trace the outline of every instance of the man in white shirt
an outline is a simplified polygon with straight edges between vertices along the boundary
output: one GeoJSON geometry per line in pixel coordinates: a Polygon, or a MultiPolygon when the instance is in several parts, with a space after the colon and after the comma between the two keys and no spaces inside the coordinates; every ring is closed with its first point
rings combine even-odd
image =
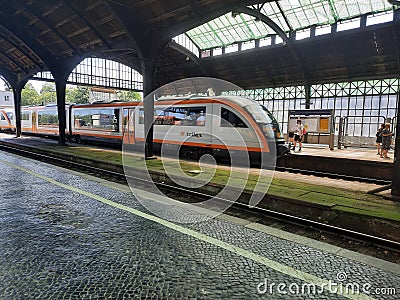
{"type": "Polygon", "coordinates": [[[297,144],[298,141],[299,143],[299,149],[298,151],[300,152],[302,147],[302,143],[304,128],[303,124],[302,126],[302,121],[299,119],[298,119],[296,124],[296,128],[294,134],[294,144],[292,149],[294,152],[297,144]]]}

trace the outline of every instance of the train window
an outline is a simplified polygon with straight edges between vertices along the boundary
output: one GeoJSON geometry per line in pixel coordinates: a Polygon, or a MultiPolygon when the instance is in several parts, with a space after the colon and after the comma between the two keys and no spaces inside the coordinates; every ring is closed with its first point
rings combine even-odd
{"type": "Polygon", "coordinates": [[[230,126],[241,128],[247,128],[247,126],[240,117],[239,117],[234,113],[227,109],[222,107],[221,110],[221,122],[220,126],[223,127],[232,127],[230,126]]]}
{"type": "Polygon", "coordinates": [[[206,106],[203,107],[176,107],[168,108],[166,115],[171,118],[174,125],[189,126],[205,126],[205,120],[206,106]]]}
{"type": "Polygon", "coordinates": [[[93,122],[92,113],[96,114],[97,110],[85,109],[75,109],[74,112],[74,117],[75,129],[92,130],[96,130],[93,126],[93,122]]]}
{"type": "Polygon", "coordinates": [[[269,111],[263,106],[258,104],[252,104],[245,107],[250,114],[255,120],[256,122],[266,124],[270,124],[273,122],[273,118],[269,111]]]}
{"type": "Polygon", "coordinates": [[[13,112],[8,112],[7,115],[9,119],[9,120],[13,120],[13,114],[14,116],[13,112]]]}
{"type": "Polygon", "coordinates": [[[38,111],[38,125],[47,126],[58,126],[58,114],[57,110],[47,110],[45,111],[38,111]]]}
{"type": "Polygon", "coordinates": [[[102,131],[115,132],[119,132],[119,109],[110,108],[112,109],[78,109],[74,110],[74,121],[75,129],[80,130],[102,131]]]}
{"type": "Polygon", "coordinates": [[[29,111],[25,112],[22,112],[21,115],[21,120],[29,120],[31,112],[29,111]]]}
{"type": "MultiPolygon", "coordinates": [[[[163,110],[157,109],[154,112],[154,125],[168,125],[191,126],[204,126],[206,117],[205,115],[206,111],[206,106],[202,107],[169,107],[163,110]]],[[[143,109],[140,109],[139,114],[139,124],[144,124],[144,113],[143,109]]]]}
{"type": "Polygon", "coordinates": [[[123,131],[125,132],[127,129],[128,121],[128,117],[129,109],[123,109],[123,131]]]}
{"type": "Polygon", "coordinates": [[[2,113],[1,115],[1,120],[4,121],[7,119],[5,117],[2,113]]]}

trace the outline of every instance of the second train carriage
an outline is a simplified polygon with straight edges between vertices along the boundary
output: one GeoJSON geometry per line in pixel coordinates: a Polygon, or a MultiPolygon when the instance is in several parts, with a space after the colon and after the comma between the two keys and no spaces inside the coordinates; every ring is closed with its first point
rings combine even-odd
{"type": "MultiPolygon", "coordinates": [[[[207,153],[217,156],[228,156],[227,150],[251,152],[251,154],[268,153],[272,144],[277,147],[277,156],[288,152],[278,124],[269,111],[255,101],[236,96],[214,97],[167,98],[155,102],[154,121],[154,140],[155,150],[159,150],[162,144],[173,150],[179,149],[184,156],[197,156],[207,153]],[[238,140],[236,133],[240,134],[242,141],[238,140]]],[[[144,115],[143,102],[113,102],[109,103],[77,104],[66,105],[66,138],[79,142],[89,141],[116,144],[122,144],[143,145],[145,139],[144,130],[144,115]]],[[[36,107],[23,107],[21,114],[22,132],[51,136],[58,135],[57,105],[48,105],[36,107]]]]}
{"type": "Polygon", "coordinates": [[[3,108],[5,109],[0,109],[0,131],[9,132],[11,132],[15,130],[15,123],[14,114],[14,110],[10,108],[3,108]]]}

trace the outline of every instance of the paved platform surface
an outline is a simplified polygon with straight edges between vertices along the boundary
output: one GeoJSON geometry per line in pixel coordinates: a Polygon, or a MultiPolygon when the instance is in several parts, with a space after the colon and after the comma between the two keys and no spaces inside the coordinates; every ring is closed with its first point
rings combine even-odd
{"type": "Polygon", "coordinates": [[[0,202],[0,299],[281,299],[397,299],[400,292],[400,269],[397,265],[283,232],[258,224],[223,215],[214,219],[207,219],[207,211],[176,203],[165,204],[161,197],[144,194],[149,208],[157,208],[186,223],[178,224],[161,219],[144,208],[126,187],[7,153],[0,152],[1,195],[0,202]]]}

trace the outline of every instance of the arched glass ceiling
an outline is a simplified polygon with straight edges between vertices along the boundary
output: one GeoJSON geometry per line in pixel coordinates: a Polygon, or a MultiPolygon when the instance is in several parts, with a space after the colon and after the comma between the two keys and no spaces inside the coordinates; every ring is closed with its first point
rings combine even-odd
{"type": "MultiPolygon", "coordinates": [[[[386,0],[364,0],[360,1],[354,0],[282,0],[263,4],[261,12],[270,18],[276,23],[285,31],[296,30],[309,27],[313,25],[325,25],[357,17],[364,14],[380,12],[390,10],[394,7],[386,0]]],[[[237,42],[246,41],[254,39],[262,38],[270,34],[276,34],[273,30],[262,22],[256,21],[254,17],[244,14],[240,14],[235,17],[229,13],[191,30],[186,33],[191,40],[202,50],[210,48],[225,46],[237,42]]]]}

